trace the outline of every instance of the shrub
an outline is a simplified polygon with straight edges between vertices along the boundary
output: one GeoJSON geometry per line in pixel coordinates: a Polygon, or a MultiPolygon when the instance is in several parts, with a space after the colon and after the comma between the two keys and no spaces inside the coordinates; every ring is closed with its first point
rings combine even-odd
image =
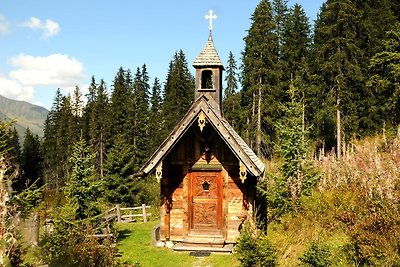
{"type": "Polygon", "coordinates": [[[305,266],[318,267],[323,267],[330,266],[331,262],[331,254],[328,248],[325,246],[313,241],[308,249],[299,259],[305,266]]]}
{"type": "Polygon", "coordinates": [[[239,259],[241,264],[240,266],[247,267],[263,267],[276,266],[276,251],[274,247],[263,232],[252,227],[246,222],[243,227],[241,231],[235,251],[240,255],[239,259]]]}

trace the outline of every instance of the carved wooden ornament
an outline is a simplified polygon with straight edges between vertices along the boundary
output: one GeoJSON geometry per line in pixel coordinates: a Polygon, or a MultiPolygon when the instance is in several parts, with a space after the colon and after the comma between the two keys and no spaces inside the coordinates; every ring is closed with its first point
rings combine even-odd
{"type": "Polygon", "coordinates": [[[203,129],[205,126],[206,122],[206,118],[203,112],[200,112],[198,119],[198,125],[201,131],[203,131],[203,129]]]}
{"type": "Polygon", "coordinates": [[[156,178],[158,182],[159,184],[162,178],[162,161],[160,161],[160,162],[156,168],[156,178]]]}
{"type": "Polygon", "coordinates": [[[244,183],[247,177],[247,170],[245,166],[241,161],[240,164],[239,177],[242,182],[243,183],[244,183]]]}

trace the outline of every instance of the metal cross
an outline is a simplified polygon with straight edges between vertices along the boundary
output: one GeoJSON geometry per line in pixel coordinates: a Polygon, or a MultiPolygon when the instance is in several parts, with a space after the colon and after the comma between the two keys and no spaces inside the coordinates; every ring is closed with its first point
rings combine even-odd
{"type": "Polygon", "coordinates": [[[212,22],[213,19],[217,19],[217,16],[215,15],[213,15],[213,11],[211,10],[209,10],[209,14],[207,15],[205,15],[205,19],[209,20],[209,27],[210,31],[213,29],[212,22]]]}

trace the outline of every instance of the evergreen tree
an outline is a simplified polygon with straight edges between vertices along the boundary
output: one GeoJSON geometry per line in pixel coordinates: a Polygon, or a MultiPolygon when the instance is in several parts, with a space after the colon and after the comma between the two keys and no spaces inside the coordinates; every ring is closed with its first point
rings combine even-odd
{"type": "Polygon", "coordinates": [[[89,131],[91,121],[90,119],[92,112],[94,103],[97,97],[97,84],[94,76],[91,77],[91,82],[88,88],[88,94],[86,94],[87,102],[83,109],[82,113],[81,124],[81,130],[82,128],[84,138],[89,142],[90,138],[89,134],[90,130],[89,131]]]}
{"type": "Polygon", "coordinates": [[[284,69],[284,79],[288,81],[291,79],[292,74],[294,79],[295,79],[300,70],[303,69],[310,50],[311,41],[310,32],[310,26],[308,18],[305,13],[303,9],[299,4],[295,4],[289,11],[283,24],[282,43],[282,60],[285,66],[284,69]]]}
{"type": "Polygon", "coordinates": [[[72,166],[72,170],[70,178],[66,184],[65,191],[66,200],[71,207],[75,214],[75,219],[80,220],[98,215],[100,211],[97,200],[100,195],[101,182],[97,181],[96,182],[94,161],[96,156],[86,144],[85,140],[81,137],[73,146],[73,153],[69,159],[72,166]]]}
{"type": "Polygon", "coordinates": [[[230,51],[228,60],[227,64],[225,82],[226,80],[226,87],[224,93],[223,104],[222,108],[223,110],[224,116],[230,124],[234,127],[236,126],[236,121],[238,120],[238,116],[240,99],[236,96],[236,92],[238,88],[238,81],[237,66],[236,61],[232,52],[230,51]]]}
{"type": "Polygon", "coordinates": [[[23,189],[28,188],[34,183],[39,187],[43,185],[43,159],[40,140],[38,135],[33,135],[29,128],[25,132],[22,150],[21,161],[21,182],[18,186],[18,192],[21,192],[23,189]]]}
{"type": "Polygon", "coordinates": [[[115,78],[113,82],[113,89],[110,100],[110,107],[108,119],[109,126],[108,141],[108,147],[112,146],[117,135],[125,135],[130,138],[127,140],[132,144],[133,142],[132,138],[128,136],[133,132],[133,126],[131,121],[133,120],[133,102],[132,81],[132,77],[129,69],[125,71],[122,67],[118,70],[115,78]]]}
{"type": "Polygon", "coordinates": [[[161,112],[162,112],[161,85],[157,77],[155,79],[152,88],[152,92],[150,101],[149,122],[149,140],[148,151],[152,152],[156,150],[163,140],[162,139],[162,133],[161,135],[162,128],[162,124],[163,120],[161,112]]]}
{"type": "Polygon", "coordinates": [[[272,13],[276,27],[276,31],[280,48],[278,51],[281,58],[282,54],[281,48],[283,41],[283,36],[285,29],[285,23],[288,11],[289,11],[288,6],[288,0],[273,0],[272,3],[272,13]]]}
{"type": "Polygon", "coordinates": [[[107,119],[109,110],[108,107],[109,103],[106,86],[104,80],[101,80],[99,85],[96,88],[95,98],[90,102],[90,109],[87,110],[89,119],[89,144],[96,150],[97,158],[95,164],[96,168],[96,172],[102,177],[104,176],[104,159],[106,154],[107,132],[107,119]]]}
{"type": "Polygon", "coordinates": [[[373,110],[375,115],[374,120],[383,127],[387,124],[388,127],[397,127],[400,123],[400,22],[397,22],[393,28],[393,29],[387,32],[387,38],[384,42],[385,51],[378,53],[371,59],[370,68],[373,75],[369,78],[368,85],[373,93],[373,98],[374,102],[371,106],[371,110],[373,110]]]}
{"type": "Polygon", "coordinates": [[[44,167],[44,176],[46,184],[48,189],[58,189],[61,183],[61,174],[59,170],[59,165],[62,159],[61,155],[61,151],[66,149],[65,147],[61,147],[59,143],[58,134],[58,130],[60,126],[61,121],[60,116],[60,112],[62,105],[62,99],[63,97],[59,89],[57,89],[53,103],[45,122],[45,125],[43,141],[44,167]]]}
{"type": "Polygon", "coordinates": [[[163,116],[164,120],[163,131],[163,139],[170,133],[173,128],[186,113],[190,107],[194,99],[194,78],[190,72],[188,66],[184,52],[181,50],[176,52],[173,59],[170,63],[166,81],[164,91],[163,116]]]}
{"type": "Polygon", "coordinates": [[[252,24],[248,31],[248,35],[244,38],[245,42],[245,47],[243,53],[243,89],[241,105],[243,109],[249,111],[246,115],[246,127],[241,131],[247,141],[259,156],[271,156],[273,144],[274,128],[273,122],[281,94],[276,86],[279,76],[278,56],[279,46],[279,41],[277,32],[269,1],[262,0],[256,8],[251,18],[252,24]]]}
{"type": "Polygon", "coordinates": [[[363,56],[362,51],[355,39],[357,36],[357,19],[359,14],[351,0],[328,0],[323,7],[316,23],[314,43],[316,55],[316,72],[320,74],[324,81],[323,89],[319,98],[322,101],[333,101],[325,105],[330,106],[334,105],[336,110],[336,148],[338,157],[340,158],[343,143],[342,139],[344,135],[351,136],[358,127],[357,110],[364,77],[361,71],[360,60],[363,56]]]}
{"type": "Polygon", "coordinates": [[[282,174],[274,178],[274,184],[260,191],[267,197],[268,208],[267,215],[270,219],[274,219],[278,218],[288,211],[296,211],[299,204],[299,198],[303,195],[309,195],[312,189],[318,181],[318,177],[309,162],[307,161],[306,156],[308,145],[307,139],[308,132],[303,124],[302,115],[303,105],[297,96],[296,89],[292,80],[288,93],[289,93],[291,101],[281,106],[283,113],[282,118],[278,120],[277,125],[278,139],[277,146],[277,150],[282,159],[282,164],[280,168],[282,174]]]}
{"type": "Polygon", "coordinates": [[[146,65],[144,64],[141,69],[137,68],[133,83],[134,101],[134,109],[133,128],[134,130],[133,135],[134,139],[133,143],[135,155],[134,154],[135,169],[137,170],[145,161],[148,155],[148,134],[149,112],[149,89],[150,91],[149,79],[146,65]]]}
{"type": "Polygon", "coordinates": [[[106,190],[105,193],[105,197],[108,202],[114,204],[123,204],[129,206],[135,205],[135,196],[137,193],[137,188],[133,182],[127,178],[134,173],[135,166],[133,161],[134,153],[131,145],[127,144],[125,139],[121,135],[115,136],[115,145],[108,151],[105,164],[105,179],[104,181],[106,190]]]}
{"type": "Polygon", "coordinates": [[[236,92],[238,88],[237,67],[236,61],[232,52],[233,51],[230,51],[226,70],[226,75],[225,79],[226,83],[226,88],[224,94],[224,98],[225,100],[229,97],[234,95],[236,92]]]}

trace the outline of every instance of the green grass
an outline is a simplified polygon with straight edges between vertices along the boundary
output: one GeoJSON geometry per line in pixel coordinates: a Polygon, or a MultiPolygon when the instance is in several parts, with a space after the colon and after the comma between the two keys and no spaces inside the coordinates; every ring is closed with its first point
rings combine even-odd
{"type": "Polygon", "coordinates": [[[165,248],[158,248],[152,245],[151,232],[154,227],[158,222],[153,221],[146,223],[140,223],[117,224],[117,228],[119,232],[118,250],[122,254],[121,259],[122,262],[130,265],[144,267],[189,267],[193,266],[222,267],[228,266],[233,267],[239,266],[238,260],[236,255],[228,254],[229,255],[215,254],[204,257],[196,257],[192,256],[187,252],[173,252],[172,250],[165,248]]]}

